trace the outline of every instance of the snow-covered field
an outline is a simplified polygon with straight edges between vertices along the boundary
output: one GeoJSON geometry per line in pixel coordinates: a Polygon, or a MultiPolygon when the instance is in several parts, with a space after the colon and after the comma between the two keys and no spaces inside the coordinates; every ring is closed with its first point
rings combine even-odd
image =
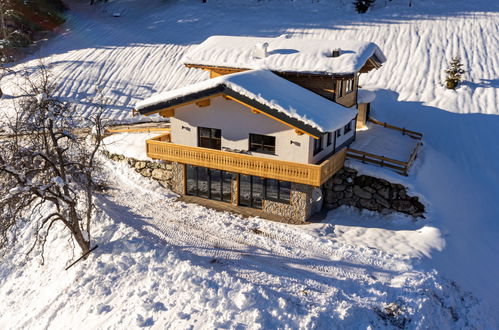
{"type": "MultiPolygon", "coordinates": [[[[214,34],[276,36],[287,33],[299,38],[356,39],[376,42],[389,59],[382,68],[361,78],[361,85],[378,93],[372,111],[375,118],[424,133],[424,148],[408,178],[381,169],[352,162],[350,166],[406,185],[427,204],[427,219],[415,221],[400,215],[386,216],[344,208],[329,213],[324,223],[304,226],[291,226],[222,213],[175,201],[175,196],[119,164],[105,163],[112,189],[97,199],[101,210],[93,233],[99,247],[90,259],[65,272],[64,267],[71,254],[61,233],[50,238],[51,254],[43,267],[36,257],[19,267],[26,241],[3,260],[0,269],[0,328],[127,328],[131,327],[176,328],[372,328],[404,326],[408,328],[498,328],[499,302],[499,139],[499,3],[491,1],[414,0],[411,9],[404,0],[378,1],[378,7],[365,15],[356,15],[346,1],[248,1],[210,0],[205,5],[199,1],[148,1],[116,0],[93,7],[73,1],[64,33],[43,44],[39,52],[16,67],[35,65],[37,56],[52,64],[62,87],[61,97],[76,101],[82,114],[92,113],[90,102],[99,86],[110,101],[107,117],[117,121],[128,120],[134,104],[152,94],[206,79],[208,74],[183,67],[179,61],[188,48],[214,34]],[[449,91],[440,86],[448,58],[460,54],[467,70],[466,81],[457,91],[449,91]],[[401,307],[400,312],[388,313],[391,302],[401,307]]],[[[0,105],[7,106],[16,90],[9,76],[1,84],[7,96],[0,105]]]]}

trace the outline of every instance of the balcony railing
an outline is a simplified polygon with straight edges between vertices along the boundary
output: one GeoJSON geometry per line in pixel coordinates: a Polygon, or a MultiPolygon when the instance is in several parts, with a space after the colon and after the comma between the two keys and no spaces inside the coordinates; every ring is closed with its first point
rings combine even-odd
{"type": "Polygon", "coordinates": [[[205,167],[244,174],[310,185],[315,186],[319,186],[332,176],[343,167],[345,157],[346,147],[318,165],[297,163],[266,158],[230,152],[197,147],[188,146],[171,143],[170,134],[167,133],[146,141],[147,149],[147,155],[154,159],[158,159],[205,167]]]}

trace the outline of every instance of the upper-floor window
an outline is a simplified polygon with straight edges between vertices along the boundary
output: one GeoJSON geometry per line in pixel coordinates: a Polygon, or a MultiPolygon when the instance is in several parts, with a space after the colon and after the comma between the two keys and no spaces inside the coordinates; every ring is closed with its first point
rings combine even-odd
{"type": "Polygon", "coordinates": [[[323,142],[323,138],[322,136],[318,139],[314,139],[314,148],[313,155],[315,155],[322,151],[323,150],[322,148],[323,142]]]}
{"type": "Polygon", "coordinates": [[[220,129],[210,128],[199,127],[198,130],[198,146],[201,147],[215,149],[221,150],[221,131],[220,129]]]}
{"type": "Polygon", "coordinates": [[[344,134],[346,134],[352,130],[351,126],[351,122],[350,122],[344,126],[344,134]]]}
{"type": "Polygon", "coordinates": [[[347,94],[353,91],[354,87],[354,79],[349,79],[345,81],[345,93],[347,94]]]}
{"type": "Polygon", "coordinates": [[[262,135],[256,134],[249,134],[249,150],[255,152],[271,154],[275,154],[275,137],[271,136],[262,135]]]}
{"type": "Polygon", "coordinates": [[[336,137],[340,137],[342,134],[341,133],[341,129],[337,129],[339,130],[336,130],[336,137]]]}
{"type": "Polygon", "coordinates": [[[337,83],[337,97],[341,97],[352,92],[354,89],[354,79],[352,78],[353,79],[338,80],[337,83]]]}
{"type": "Polygon", "coordinates": [[[332,143],[332,132],[328,132],[327,135],[327,146],[330,146],[332,143]]]}

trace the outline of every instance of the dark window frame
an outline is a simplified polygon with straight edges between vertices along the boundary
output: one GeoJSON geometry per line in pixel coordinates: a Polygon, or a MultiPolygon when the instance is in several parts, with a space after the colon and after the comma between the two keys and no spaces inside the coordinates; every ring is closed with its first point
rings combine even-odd
{"type": "MultiPolygon", "coordinates": [[[[189,192],[188,186],[186,188],[186,195],[195,196],[202,198],[230,203],[232,202],[232,182],[234,179],[234,173],[221,170],[207,168],[205,167],[186,164],[186,177],[190,167],[193,170],[195,182],[195,188],[193,192],[189,192]],[[207,197],[202,196],[200,187],[199,186],[199,177],[200,179],[199,170],[202,169],[206,169],[207,197]],[[213,187],[212,182],[214,177],[213,172],[217,172],[216,171],[220,172],[220,189],[219,187],[220,198],[213,198],[213,187]],[[228,191],[230,195],[223,194],[228,191]],[[223,188],[230,188],[227,190],[223,188]]],[[[188,182],[189,178],[187,176],[186,181],[187,186],[189,184],[188,182]]]]}
{"type": "Polygon", "coordinates": [[[266,178],[264,181],[264,199],[267,200],[280,203],[286,204],[290,204],[291,200],[291,182],[278,180],[276,179],[272,179],[266,178]],[[277,197],[270,197],[268,194],[269,182],[270,180],[274,180],[277,184],[277,197]],[[286,188],[290,189],[289,190],[289,194],[287,198],[283,197],[283,190],[286,188]],[[289,185],[289,187],[285,186],[289,185]]]}
{"type": "Polygon", "coordinates": [[[341,133],[341,129],[342,128],[338,129],[335,131],[336,137],[340,137],[342,134],[341,133]]]}
{"type": "Polygon", "coordinates": [[[332,143],[332,132],[327,132],[327,146],[329,147],[332,143]]]}
{"type": "Polygon", "coordinates": [[[248,150],[254,152],[268,154],[275,155],[276,145],[276,137],[267,135],[253,133],[249,133],[248,144],[248,150]],[[261,139],[261,143],[253,142],[254,137],[255,138],[259,138],[261,139]],[[268,144],[264,141],[267,140],[268,142],[269,138],[273,143],[268,144]],[[253,146],[260,146],[260,148],[256,148],[253,146]],[[269,149],[271,150],[266,150],[269,149]]]}
{"type": "Polygon", "coordinates": [[[350,93],[354,91],[354,78],[349,79],[345,80],[346,82],[345,91],[345,95],[350,93]]]}
{"type": "Polygon", "coordinates": [[[217,150],[221,150],[222,142],[222,134],[221,129],[204,127],[198,127],[198,147],[208,148],[217,150]],[[209,136],[204,138],[201,134],[202,130],[209,130],[209,136]],[[202,143],[202,139],[207,139],[208,143],[207,144],[208,146],[204,145],[204,143],[202,143]],[[220,137],[216,137],[215,131],[219,133],[220,137]]]}
{"type": "Polygon", "coordinates": [[[323,136],[322,136],[318,139],[314,139],[313,154],[314,156],[318,154],[322,151],[324,150],[323,147],[323,136]]]}
{"type": "Polygon", "coordinates": [[[343,128],[344,135],[345,135],[351,131],[352,131],[352,129],[351,125],[352,127],[351,123],[352,125],[351,121],[347,123],[343,128]]]}

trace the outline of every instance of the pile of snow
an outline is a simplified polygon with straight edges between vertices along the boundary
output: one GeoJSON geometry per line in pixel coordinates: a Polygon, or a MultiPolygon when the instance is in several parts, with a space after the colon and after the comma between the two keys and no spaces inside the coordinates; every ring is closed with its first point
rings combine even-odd
{"type": "Polygon", "coordinates": [[[165,105],[172,101],[175,106],[175,100],[192,94],[202,92],[222,86],[258,102],[312,127],[317,129],[323,133],[336,130],[344,126],[348,122],[355,118],[358,111],[354,108],[346,108],[287,80],[267,70],[250,70],[222,76],[204,81],[185,87],[158,94],[137,103],[135,109],[141,113],[145,113],[167,107],[165,105]]]}
{"type": "Polygon", "coordinates": [[[150,139],[161,134],[158,133],[123,133],[121,134],[114,134],[107,137],[103,140],[103,146],[105,150],[111,153],[118,154],[122,155],[129,158],[134,158],[138,160],[153,160],[147,156],[146,149],[146,140],[150,139]]]}

